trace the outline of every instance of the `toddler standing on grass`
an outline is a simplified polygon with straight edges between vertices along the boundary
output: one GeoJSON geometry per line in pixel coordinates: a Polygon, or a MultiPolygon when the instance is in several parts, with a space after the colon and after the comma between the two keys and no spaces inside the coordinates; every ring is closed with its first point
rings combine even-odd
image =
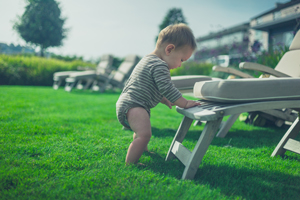
{"type": "Polygon", "coordinates": [[[124,127],[131,128],[134,132],[133,137],[133,141],[129,146],[125,162],[128,164],[136,164],[141,156],[144,150],[148,151],[147,146],[152,134],[150,120],[150,109],[154,107],[160,102],[166,105],[171,109],[173,105],[176,105],[183,108],[189,108],[200,104],[197,102],[183,98],[182,95],[177,88],[176,89],[171,81],[170,70],[180,67],[183,62],[189,59],[193,52],[196,48],[196,44],[194,36],[190,28],[184,24],[174,24],[176,25],[171,25],[162,30],[159,34],[155,50],[151,53],[145,56],[136,66],[128,80],[116,104],[116,108],[118,120],[124,127]]]}

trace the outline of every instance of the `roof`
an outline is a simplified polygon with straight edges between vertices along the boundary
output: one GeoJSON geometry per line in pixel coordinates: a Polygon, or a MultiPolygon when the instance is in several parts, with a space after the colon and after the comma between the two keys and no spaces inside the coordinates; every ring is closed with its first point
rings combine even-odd
{"type": "Polygon", "coordinates": [[[300,3],[300,0],[292,0],[286,3],[276,3],[276,7],[270,10],[259,15],[255,17],[251,18],[251,20],[258,18],[271,13],[281,10],[287,7],[289,7],[296,4],[300,3]]]}
{"type": "Polygon", "coordinates": [[[213,32],[208,35],[202,37],[198,37],[197,39],[197,42],[206,40],[211,39],[225,35],[242,31],[247,31],[249,29],[250,25],[250,23],[246,22],[248,23],[244,23],[230,28],[225,29],[221,31],[215,32],[213,32]]]}
{"type": "Polygon", "coordinates": [[[288,26],[292,27],[297,22],[294,20],[300,18],[300,13],[296,13],[298,14],[295,14],[279,19],[268,22],[261,24],[260,24],[250,27],[257,30],[268,31],[269,29],[276,28],[280,28],[288,26]]]}

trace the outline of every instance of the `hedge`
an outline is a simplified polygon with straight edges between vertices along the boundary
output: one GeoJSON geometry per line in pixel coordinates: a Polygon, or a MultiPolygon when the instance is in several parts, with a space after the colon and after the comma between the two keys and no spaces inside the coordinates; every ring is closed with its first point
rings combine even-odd
{"type": "Polygon", "coordinates": [[[55,59],[51,59],[39,57],[32,56],[10,55],[5,55],[1,54],[0,57],[0,85],[28,85],[51,86],[53,83],[53,73],[60,71],[64,71],[77,70],[77,67],[82,66],[87,66],[95,69],[95,64],[88,63],[78,60],[70,62],[55,59]]]}
{"type": "Polygon", "coordinates": [[[171,76],[184,75],[211,75],[213,64],[203,63],[199,63],[191,61],[187,61],[189,62],[184,62],[181,67],[174,69],[170,71],[171,75],[171,76]]]}
{"type": "MultiPolygon", "coordinates": [[[[28,85],[51,86],[53,83],[53,73],[61,71],[65,71],[76,70],[80,66],[84,67],[95,68],[96,66],[95,64],[84,62],[80,60],[76,60],[69,62],[61,60],[44,58],[34,56],[10,55],[0,55],[0,85],[28,85]]],[[[171,76],[184,75],[204,75],[223,78],[227,78],[229,74],[221,72],[216,72],[212,71],[213,64],[199,63],[190,61],[182,63],[182,67],[171,70],[171,76]]],[[[274,68],[283,55],[288,49],[284,48],[276,51],[264,52],[255,58],[254,62],[270,66],[274,68]]],[[[261,73],[255,71],[241,70],[252,75],[257,78],[261,73]]],[[[238,69],[238,65],[236,66],[229,66],[238,69]]],[[[120,58],[117,62],[121,62],[120,58]]]]}

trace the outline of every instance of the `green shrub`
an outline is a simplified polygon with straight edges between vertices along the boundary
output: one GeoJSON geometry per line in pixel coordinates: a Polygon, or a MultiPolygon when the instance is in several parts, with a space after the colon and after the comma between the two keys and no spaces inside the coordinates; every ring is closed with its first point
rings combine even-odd
{"type": "Polygon", "coordinates": [[[289,49],[289,48],[285,46],[286,47],[278,47],[277,50],[272,50],[268,52],[262,52],[262,54],[257,56],[257,63],[273,68],[275,68],[278,63],[282,57],[289,49]]]}
{"type": "Polygon", "coordinates": [[[86,66],[94,68],[95,66],[94,64],[88,63],[81,61],[77,60],[70,62],[63,61],[55,59],[50,59],[32,56],[28,57],[29,56],[22,56],[18,55],[14,56],[10,55],[0,55],[0,85],[30,85],[51,86],[53,83],[53,73],[60,71],[64,71],[77,70],[77,67],[82,66],[86,66]]]}
{"type": "Polygon", "coordinates": [[[51,58],[53,58],[58,60],[69,61],[73,61],[78,60],[83,61],[83,57],[81,56],[75,56],[77,55],[69,56],[65,56],[57,55],[53,53],[51,54],[51,58]]]}
{"type": "MultiPolygon", "coordinates": [[[[252,70],[239,69],[239,63],[242,62],[252,62],[264,65],[268,67],[270,67],[274,69],[283,56],[289,49],[288,47],[281,47],[280,46],[276,47],[277,48],[269,51],[270,52],[265,51],[258,54],[254,57],[244,57],[242,58],[237,62],[228,67],[233,68],[253,76],[257,78],[263,73],[258,71],[252,70]]],[[[217,72],[213,71],[210,75],[214,77],[218,77],[224,79],[228,78],[229,74],[230,76],[231,74],[223,72],[217,72]]],[[[238,78],[240,77],[235,77],[238,78]]]]}
{"type": "MultiPolygon", "coordinates": [[[[283,47],[279,46],[275,49],[271,49],[269,52],[265,51],[257,55],[256,56],[253,61],[251,60],[250,62],[253,62],[264,65],[268,67],[270,67],[274,69],[283,56],[289,49],[288,47],[283,47]]],[[[262,74],[264,73],[252,70],[240,70],[242,71],[253,76],[257,78],[262,74]]]]}
{"type": "Polygon", "coordinates": [[[210,75],[211,73],[213,64],[201,63],[199,63],[190,61],[188,62],[183,63],[181,67],[174,69],[169,72],[171,72],[171,76],[184,75],[210,75]]]}

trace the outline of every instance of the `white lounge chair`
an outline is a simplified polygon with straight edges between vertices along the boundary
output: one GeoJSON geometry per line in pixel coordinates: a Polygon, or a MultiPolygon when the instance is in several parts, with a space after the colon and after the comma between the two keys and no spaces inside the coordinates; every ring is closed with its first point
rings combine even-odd
{"type": "MultiPolygon", "coordinates": [[[[300,112],[300,92],[299,88],[300,82],[300,78],[281,78],[279,79],[238,79],[215,81],[206,81],[196,83],[194,89],[194,95],[202,99],[201,106],[193,107],[188,109],[184,109],[177,107],[177,111],[183,115],[183,119],[171,144],[170,148],[166,157],[166,161],[176,157],[186,166],[181,179],[193,179],[206,152],[211,142],[216,134],[224,116],[235,115],[243,112],[247,112],[287,108],[291,108],[300,112]],[[181,144],[186,135],[193,120],[202,120],[207,122],[192,152],[181,144]]],[[[299,132],[300,128],[300,123],[297,118],[284,137],[283,140],[274,151],[273,155],[283,154],[285,150],[291,150],[300,153],[300,142],[288,139],[296,136],[299,132]],[[286,141],[289,141],[286,145],[286,141]]]]}
{"type": "Polygon", "coordinates": [[[139,61],[141,59],[136,55],[128,55],[118,68],[118,70],[112,71],[110,75],[106,77],[103,76],[99,77],[99,76],[95,78],[92,86],[92,90],[96,91],[103,92],[108,88],[110,87],[113,89],[120,88],[118,89],[123,89],[124,86],[127,80],[131,74],[134,68],[139,61]]]}
{"type": "MultiPolygon", "coordinates": [[[[74,71],[69,71],[55,72],[53,75],[53,88],[57,90],[65,79],[69,77],[71,74],[76,73],[108,73],[112,70],[110,69],[112,66],[113,56],[108,54],[102,56],[100,61],[95,70],[74,71]]],[[[81,87],[79,82],[78,87],[79,88],[83,88],[81,84],[81,87]]]]}
{"type": "Polygon", "coordinates": [[[87,89],[91,86],[93,77],[104,75],[104,76],[108,76],[113,69],[112,68],[113,60],[113,56],[108,54],[102,56],[100,61],[98,65],[97,66],[96,70],[89,70],[77,72],[70,73],[66,78],[66,82],[65,89],[67,91],[71,91],[75,86],[75,84],[77,84],[76,87],[78,89],[87,89]],[[69,77],[75,77],[71,80],[73,81],[67,81],[69,77]]]}
{"type": "MultiPolygon", "coordinates": [[[[285,53],[275,68],[273,69],[269,67],[255,63],[244,62],[240,63],[240,68],[243,69],[253,70],[263,72],[264,74],[261,78],[271,78],[294,77],[300,77],[300,29],[296,34],[289,48],[289,51],[285,53]]],[[[297,117],[295,113],[290,109],[283,108],[282,110],[270,110],[258,111],[260,115],[269,120],[274,121],[274,124],[279,127],[283,125],[285,121],[289,122],[293,122],[297,117]]],[[[219,133],[219,137],[225,137],[225,136],[240,114],[237,114],[230,117],[226,122],[227,123],[222,123],[219,133]]],[[[239,76],[243,78],[254,78],[247,74],[231,68],[227,68],[215,66],[213,69],[216,71],[220,71],[228,73],[239,76]]]]}

